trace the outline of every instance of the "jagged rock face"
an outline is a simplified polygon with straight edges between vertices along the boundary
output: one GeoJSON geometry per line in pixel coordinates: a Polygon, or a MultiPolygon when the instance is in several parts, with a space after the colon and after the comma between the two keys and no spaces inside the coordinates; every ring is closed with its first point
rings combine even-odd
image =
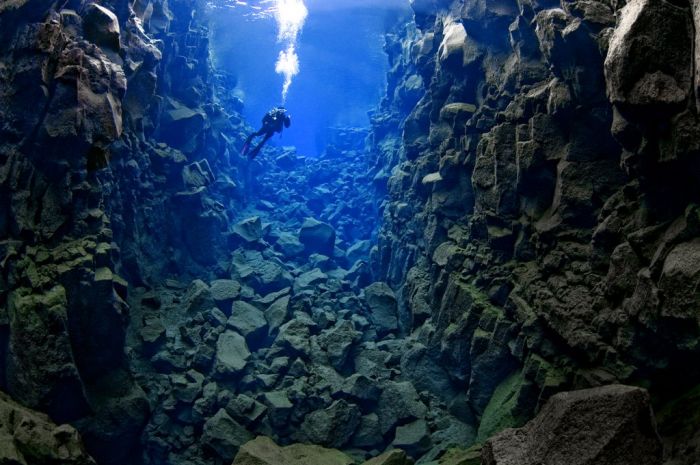
{"type": "Polygon", "coordinates": [[[419,30],[403,30],[387,39],[390,62],[389,93],[373,120],[372,141],[377,162],[374,172],[381,190],[385,181],[389,199],[383,210],[384,225],[372,256],[375,273],[397,291],[401,332],[413,332],[434,363],[446,370],[448,385],[465,390],[482,439],[507,425],[522,424],[545,398],[566,387],[589,387],[618,380],[650,382],[654,394],[662,397],[699,383],[700,373],[686,362],[698,356],[700,336],[697,293],[698,192],[698,124],[695,100],[698,70],[695,56],[697,3],[662,1],[513,1],[413,2],[419,30]],[[402,125],[399,119],[403,108],[413,108],[402,125]]]}
{"type": "Polygon", "coordinates": [[[84,448],[78,432],[72,427],[68,425],[57,426],[45,415],[26,408],[12,401],[7,395],[0,393],[0,461],[7,464],[26,465],[41,463],[58,463],[68,465],[95,465],[95,461],[87,453],[84,448]]]}
{"type": "MultiPolygon", "coordinates": [[[[244,444],[255,435],[271,436],[282,445],[303,441],[347,449],[361,461],[391,445],[405,451],[386,454],[369,463],[411,463],[409,456],[442,463],[473,463],[475,451],[448,451],[452,446],[484,441],[496,431],[525,422],[546,399],[562,389],[625,381],[646,383],[662,398],[699,383],[697,367],[686,362],[698,356],[699,206],[696,108],[695,2],[566,0],[411,1],[415,22],[408,20],[387,36],[385,48],[391,64],[386,96],[372,117],[371,160],[356,146],[362,132],[338,138],[320,159],[310,160],[290,149],[270,150],[245,167],[235,153],[249,130],[238,113],[242,104],[223,88],[234,78],[212,74],[202,3],[194,0],[68,1],[56,7],[37,0],[14,0],[0,5],[0,72],[0,387],[19,401],[77,426],[98,464],[228,464],[240,449],[244,460],[290,460],[286,454],[307,454],[307,448],[284,450],[266,440],[244,444]],[[375,248],[371,215],[380,204],[384,224],[375,248]],[[376,199],[364,186],[376,187],[376,199]]],[[[675,455],[693,463],[680,444],[698,440],[686,427],[668,426],[675,455]]],[[[351,463],[346,455],[312,448],[310,455],[351,463]]]]}
{"type": "MultiPolygon", "coordinates": [[[[132,378],[124,353],[126,328],[129,321],[128,283],[162,280],[165,270],[215,268],[226,244],[227,210],[238,203],[230,173],[235,173],[226,150],[229,142],[241,137],[242,120],[227,115],[212,100],[214,80],[209,73],[207,31],[193,14],[196,1],[119,1],[94,3],[76,0],[55,5],[37,1],[4,2],[0,10],[0,37],[5,45],[0,52],[0,198],[0,248],[2,255],[0,286],[0,387],[24,404],[47,412],[58,422],[70,422],[78,428],[99,463],[138,463],[141,454],[140,437],[149,409],[145,394],[132,378]],[[228,174],[213,175],[226,165],[228,174]]],[[[155,342],[161,335],[153,325],[149,334],[155,342]]]]}

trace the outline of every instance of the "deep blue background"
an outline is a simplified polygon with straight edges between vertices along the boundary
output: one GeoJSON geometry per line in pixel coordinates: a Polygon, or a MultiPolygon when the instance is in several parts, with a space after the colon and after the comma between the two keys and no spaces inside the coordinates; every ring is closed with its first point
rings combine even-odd
{"type": "MultiPolygon", "coordinates": [[[[337,126],[368,127],[367,112],[377,105],[384,91],[387,67],[386,58],[383,51],[383,36],[388,20],[396,17],[398,9],[407,8],[408,0],[363,1],[359,0],[305,0],[309,13],[297,47],[300,63],[300,73],[295,77],[287,98],[286,106],[292,116],[292,127],[282,133],[282,137],[276,136],[270,142],[281,145],[294,145],[302,155],[317,155],[323,150],[328,135],[327,128],[337,126]]],[[[276,43],[277,29],[274,18],[255,18],[250,7],[238,6],[231,8],[217,8],[212,11],[214,62],[217,67],[238,77],[237,89],[232,89],[245,103],[244,115],[253,126],[259,127],[263,115],[271,108],[281,103],[282,76],[275,73],[275,63],[283,44],[276,43]]]]}

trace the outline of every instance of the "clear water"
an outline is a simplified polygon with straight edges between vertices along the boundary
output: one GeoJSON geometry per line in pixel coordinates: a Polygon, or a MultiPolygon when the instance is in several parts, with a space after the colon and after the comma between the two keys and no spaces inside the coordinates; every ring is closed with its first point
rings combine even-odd
{"type": "MultiPolygon", "coordinates": [[[[270,141],[271,144],[296,147],[300,154],[315,156],[323,152],[329,137],[328,128],[340,126],[365,127],[369,125],[368,112],[377,105],[384,91],[387,68],[386,57],[383,50],[386,22],[408,8],[408,0],[383,0],[371,2],[367,0],[305,0],[308,15],[298,38],[296,49],[299,60],[299,72],[293,79],[285,104],[292,117],[292,127],[270,141]]],[[[278,25],[272,12],[276,2],[270,0],[255,2],[215,3],[211,11],[213,58],[216,67],[237,77],[237,87],[231,90],[245,102],[244,115],[252,125],[258,126],[263,115],[271,108],[282,103],[283,76],[275,72],[275,64],[284,45],[277,40],[278,25]]]]}

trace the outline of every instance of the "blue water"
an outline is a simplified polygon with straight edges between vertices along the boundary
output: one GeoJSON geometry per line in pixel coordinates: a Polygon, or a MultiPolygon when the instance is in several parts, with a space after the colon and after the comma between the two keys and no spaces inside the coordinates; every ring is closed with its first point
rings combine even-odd
{"type": "MultiPolygon", "coordinates": [[[[408,0],[384,0],[377,2],[362,0],[305,0],[309,13],[297,45],[301,72],[293,80],[285,106],[292,116],[292,127],[270,141],[271,145],[295,146],[300,154],[314,157],[323,152],[329,138],[329,128],[340,126],[365,127],[369,125],[368,112],[377,105],[384,91],[387,68],[386,56],[383,51],[383,35],[386,29],[386,22],[408,7],[408,0]]],[[[256,15],[257,8],[268,9],[271,1],[262,1],[212,9],[212,29],[213,59],[216,67],[237,77],[237,87],[231,90],[245,102],[244,115],[253,126],[259,127],[262,116],[271,108],[282,103],[281,91],[284,77],[275,73],[275,62],[284,45],[277,43],[277,24],[273,17],[256,15]]]]}

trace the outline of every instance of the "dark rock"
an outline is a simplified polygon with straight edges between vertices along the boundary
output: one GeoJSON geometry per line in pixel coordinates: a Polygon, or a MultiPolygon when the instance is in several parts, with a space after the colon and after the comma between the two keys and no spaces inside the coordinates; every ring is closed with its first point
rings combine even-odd
{"type": "Polygon", "coordinates": [[[339,451],[320,447],[315,445],[295,444],[285,447],[281,447],[268,437],[261,436],[246,444],[241,448],[232,465],[351,465],[355,463],[351,458],[339,451]]]}
{"type": "Polygon", "coordinates": [[[233,232],[244,241],[250,243],[259,241],[263,237],[262,224],[259,216],[248,218],[237,223],[233,228],[233,232]]]}
{"type": "Polygon", "coordinates": [[[214,451],[222,459],[227,462],[232,461],[238,452],[240,447],[253,438],[248,431],[229,416],[224,409],[220,409],[217,413],[204,424],[202,436],[202,443],[214,451]]]}
{"type": "Polygon", "coordinates": [[[240,284],[236,281],[224,279],[221,279],[210,282],[210,293],[217,307],[225,313],[230,314],[232,302],[239,297],[241,289],[240,284]]]}
{"type": "Polygon", "coordinates": [[[353,447],[365,449],[369,449],[379,447],[384,442],[380,428],[378,416],[374,413],[371,413],[362,417],[350,444],[353,447]]]}
{"type": "Polygon", "coordinates": [[[347,378],[338,392],[333,394],[335,396],[344,397],[364,407],[370,407],[375,405],[381,393],[381,388],[378,386],[378,382],[364,375],[356,373],[347,378]]]}
{"type": "Polygon", "coordinates": [[[301,426],[301,431],[311,442],[325,446],[339,448],[349,442],[351,437],[359,425],[361,415],[358,407],[341,400],[335,402],[325,409],[312,412],[306,416],[301,426]]]}
{"type": "Polygon", "coordinates": [[[265,259],[261,253],[256,251],[237,251],[234,255],[232,266],[232,275],[242,282],[250,286],[257,292],[263,295],[272,292],[278,291],[292,285],[292,277],[284,268],[281,264],[274,260],[270,259],[265,259]]]}
{"type": "Polygon", "coordinates": [[[183,304],[189,314],[194,314],[206,311],[216,307],[215,302],[211,293],[209,286],[201,280],[196,279],[190,284],[183,299],[183,304]]]}
{"type": "Polygon", "coordinates": [[[365,298],[370,310],[370,317],[379,334],[382,335],[393,332],[398,331],[398,308],[396,298],[392,289],[386,283],[378,282],[371,285],[364,289],[365,298]]]}
{"type": "Polygon", "coordinates": [[[113,12],[102,6],[95,3],[90,3],[85,8],[83,12],[83,28],[86,38],[101,47],[115,51],[120,51],[120,30],[119,21],[117,17],[113,12]]]}
{"type": "Polygon", "coordinates": [[[289,315],[289,308],[290,296],[285,296],[273,302],[265,311],[265,317],[268,323],[270,333],[274,334],[284,323],[288,321],[289,315]]]}
{"type": "Polygon", "coordinates": [[[218,337],[215,364],[215,371],[220,375],[225,375],[238,374],[244,369],[251,354],[249,350],[244,337],[233,331],[225,331],[218,337]]]}
{"type": "Polygon", "coordinates": [[[268,324],[263,312],[250,304],[242,301],[237,301],[233,303],[231,315],[228,320],[228,326],[234,329],[240,334],[244,336],[249,347],[254,348],[258,348],[263,344],[268,332],[268,324]]]}
{"type": "Polygon", "coordinates": [[[299,242],[303,244],[307,253],[319,253],[329,256],[333,255],[336,238],[335,230],[329,225],[312,218],[306,219],[299,232],[299,242]]]}
{"type": "Polygon", "coordinates": [[[506,430],[487,441],[483,450],[482,461],[487,465],[526,464],[554,464],[565,463],[574,465],[588,463],[611,464],[660,464],[662,456],[662,448],[651,409],[649,395],[644,389],[618,385],[557,394],[552,397],[535,419],[522,428],[506,430]]]}
{"type": "Polygon", "coordinates": [[[421,402],[415,389],[409,382],[389,382],[386,385],[379,399],[377,410],[377,414],[379,418],[382,435],[386,435],[390,432],[397,426],[413,420],[423,419],[427,411],[426,406],[421,402]]]}
{"type": "Polygon", "coordinates": [[[96,463],[85,450],[78,432],[70,425],[56,426],[46,415],[32,411],[12,401],[7,395],[0,393],[0,463],[23,465],[38,463],[59,463],[69,465],[92,465],[96,463]]]}
{"type": "Polygon", "coordinates": [[[355,330],[353,325],[350,321],[344,320],[333,328],[324,332],[320,335],[318,340],[320,345],[328,354],[329,360],[332,366],[338,370],[342,370],[346,363],[351,350],[353,346],[361,337],[361,333],[355,330]]]}
{"type": "Polygon", "coordinates": [[[413,422],[406,425],[397,427],[394,440],[391,446],[405,450],[407,454],[416,459],[423,455],[431,447],[430,433],[426,421],[421,419],[413,422]]]}
{"type": "Polygon", "coordinates": [[[302,244],[296,236],[290,233],[284,232],[279,235],[279,236],[275,245],[282,253],[285,257],[292,258],[299,256],[303,252],[305,248],[304,244],[302,244]]]}

